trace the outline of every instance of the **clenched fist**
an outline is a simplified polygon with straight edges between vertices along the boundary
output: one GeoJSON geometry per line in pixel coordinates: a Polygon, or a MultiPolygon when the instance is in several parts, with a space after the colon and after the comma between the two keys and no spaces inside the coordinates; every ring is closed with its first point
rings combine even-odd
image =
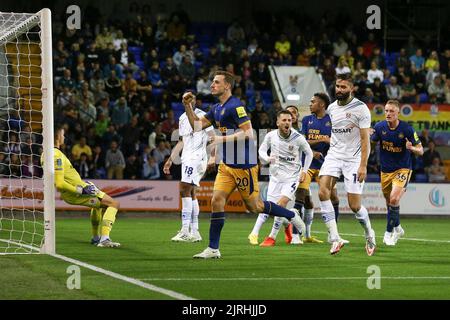
{"type": "Polygon", "coordinates": [[[195,95],[191,92],[187,92],[183,94],[182,98],[182,102],[185,107],[188,106],[192,106],[192,103],[195,102],[195,95]]]}

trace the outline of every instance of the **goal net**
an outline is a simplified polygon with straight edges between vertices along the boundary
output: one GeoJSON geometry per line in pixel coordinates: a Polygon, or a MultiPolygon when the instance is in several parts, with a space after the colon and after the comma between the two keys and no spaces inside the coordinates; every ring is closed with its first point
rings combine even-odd
{"type": "Polygon", "coordinates": [[[0,191],[0,254],[19,253],[55,253],[54,232],[53,143],[53,100],[52,67],[51,18],[50,10],[44,9],[35,14],[23,13],[8,13],[0,12],[0,191]],[[41,155],[44,159],[41,166],[41,155]]]}

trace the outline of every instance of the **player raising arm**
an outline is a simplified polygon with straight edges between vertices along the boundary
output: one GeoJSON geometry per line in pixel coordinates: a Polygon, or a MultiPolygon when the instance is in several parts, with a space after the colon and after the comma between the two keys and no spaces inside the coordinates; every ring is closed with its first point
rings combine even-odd
{"type": "Polygon", "coordinates": [[[423,148],[417,134],[409,124],[398,119],[400,107],[398,100],[388,100],[384,108],[386,120],[380,122],[375,125],[371,139],[374,144],[380,142],[381,181],[382,191],[385,198],[388,210],[386,231],[384,235],[383,243],[389,246],[394,246],[400,237],[404,235],[404,231],[400,224],[400,200],[405,192],[412,173],[412,168],[411,153],[419,156],[423,154],[423,148]]]}
{"type": "MultiPolygon", "coordinates": [[[[68,204],[84,206],[92,208],[90,216],[92,228],[92,238],[91,243],[97,245],[97,247],[119,247],[120,243],[111,241],[109,235],[116,218],[116,215],[119,208],[119,202],[100,190],[92,183],[83,181],[66,156],[59,150],[60,146],[64,144],[65,138],[65,130],[61,127],[57,127],[54,132],[55,136],[54,145],[55,143],[54,156],[55,180],[55,185],[57,189],[61,194],[61,198],[68,204]],[[101,231],[98,230],[101,222],[101,231]],[[106,209],[103,215],[103,211],[106,207],[106,209]]],[[[44,160],[41,157],[41,162],[44,160]]]]}
{"type": "MultiPolygon", "coordinates": [[[[182,150],[181,162],[182,160],[180,191],[182,202],[182,229],[170,240],[178,242],[197,242],[202,240],[198,227],[199,205],[196,196],[197,190],[200,185],[200,181],[207,169],[208,159],[207,149],[208,137],[214,135],[213,127],[210,126],[203,130],[194,132],[185,113],[179,117],[179,131],[180,139],[165,164],[163,170],[165,174],[170,174],[170,168],[174,159],[178,157],[181,150],[182,150]]],[[[203,116],[205,112],[195,107],[194,112],[196,116],[203,116]]],[[[211,155],[210,159],[214,164],[214,158],[215,148],[211,148],[211,155]]],[[[195,106],[195,99],[192,104],[195,106]]]]}
{"type": "Polygon", "coordinates": [[[221,231],[224,225],[225,214],[224,209],[226,201],[234,190],[238,189],[248,211],[255,213],[265,213],[271,215],[284,217],[291,221],[297,228],[302,229],[302,221],[298,212],[289,210],[269,201],[262,201],[259,196],[258,172],[256,144],[250,120],[240,100],[231,94],[234,84],[234,75],[224,71],[216,71],[211,86],[211,94],[220,101],[211,107],[210,111],[204,116],[195,115],[192,106],[194,96],[190,92],[183,94],[183,103],[190,123],[195,132],[212,125],[216,126],[222,135],[215,135],[215,141],[220,161],[213,189],[212,209],[209,239],[209,246],[202,252],[194,256],[194,258],[220,258],[219,244],[221,231]]]}

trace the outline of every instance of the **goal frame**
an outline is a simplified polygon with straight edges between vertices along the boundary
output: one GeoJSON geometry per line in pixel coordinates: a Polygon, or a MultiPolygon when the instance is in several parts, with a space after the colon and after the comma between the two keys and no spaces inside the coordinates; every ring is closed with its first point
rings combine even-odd
{"type": "Polygon", "coordinates": [[[36,248],[31,248],[43,254],[56,254],[55,241],[55,201],[54,178],[54,139],[53,116],[53,77],[52,54],[52,38],[51,9],[44,8],[19,24],[7,33],[0,37],[0,43],[7,42],[13,39],[19,34],[40,24],[41,72],[42,112],[43,160],[43,173],[44,195],[43,208],[44,206],[44,240],[40,250],[36,248]]]}

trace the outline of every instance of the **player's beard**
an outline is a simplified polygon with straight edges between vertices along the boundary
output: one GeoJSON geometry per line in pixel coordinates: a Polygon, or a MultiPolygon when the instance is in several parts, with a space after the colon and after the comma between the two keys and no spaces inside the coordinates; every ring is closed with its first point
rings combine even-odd
{"type": "Polygon", "coordinates": [[[336,99],[341,102],[346,101],[347,101],[347,100],[350,96],[350,92],[346,92],[348,93],[336,93],[336,99]]]}

